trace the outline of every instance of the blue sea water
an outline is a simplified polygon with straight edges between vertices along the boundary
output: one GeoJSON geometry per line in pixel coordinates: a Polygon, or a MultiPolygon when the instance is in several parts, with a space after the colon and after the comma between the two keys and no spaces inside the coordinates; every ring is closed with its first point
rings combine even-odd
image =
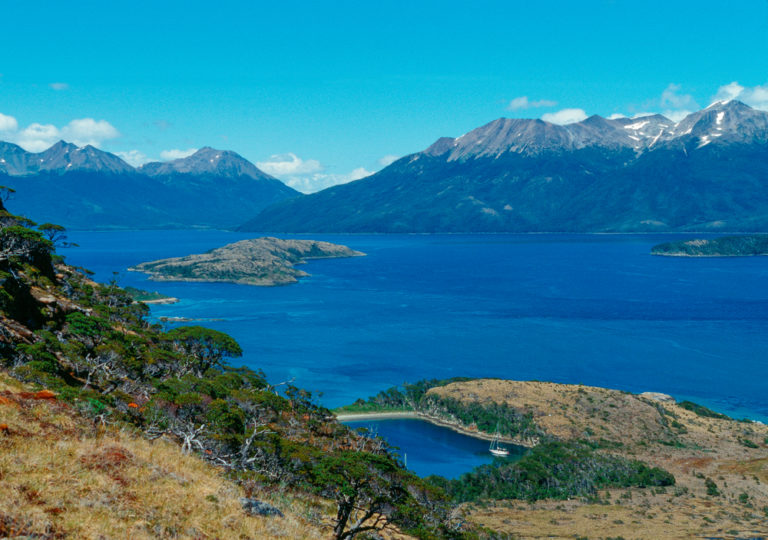
{"type": "MultiPolygon", "coordinates": [[[[394,446],[408,468],[420,476],[439,475],[451,478],[455,478],[481,464],[491,463],[494,459],[489,452],[489,442],[459,434],[451,430],[416,419],[388,419],[375,422],[366,421],[344,422],[353,429],[364,428],[371,435],[381,436],[394,446]]],[[[507,445],[510,455],[501,459],[508,461],[519,459],[527,450],[522,447],[507,445]]]]}
{"type": "Polygon", "coordinates": [[[311,235],[315,239],[341,243],[366,253],[367,257],[311,261],[304,268],[311,276],[292,286],[266,288],[229,284],[149,282],[144,275],[125,271],[129,265],[159,258],[197,253],[257,234],[216,231],[154,231],[76,232],[69,237],[81,247],[64,250],[68,262],[94,270],[97,280],[108,281],[116,270],[119,284],[137,286],[180,298],[181,303],[152,307],[152,315],[204,319],[206,325],[232,334],[244,348],[243,364],[264,370],[273,382],[295,378],[295,384],[322,393],[321,402],[332,408],[407,381],[458,376],[543,380],[610,387],[634,392],[657,391],[693,400],[732,415],[768,421],[768,257],[699,259],[653,257],[648,254],[654,244],[683,237],[670,235],[311,235]]]}

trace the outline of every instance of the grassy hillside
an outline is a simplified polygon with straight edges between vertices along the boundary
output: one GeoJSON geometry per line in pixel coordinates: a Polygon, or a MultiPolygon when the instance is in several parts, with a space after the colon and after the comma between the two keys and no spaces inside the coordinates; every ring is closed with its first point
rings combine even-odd
{"type": "Polygon", "coordinates": [[[465,508],[471,521],[497,530],[527,538],[589,536],[611,537],[684,538],[703,536],[747,537],[768,534],[768,425],[734,420],[689,402],[676,403],[660,395],[636,395],[614,390],[578,385],[498,380],[470,380],[432,388],[427,393],[467,404],[506,406],[530,416],[533,423],[543,434],[541,455],[532,454],[522,477],[519,468],[506,466],[481,468],[470,473],[447,489],[462,494],[468,491],[467,486],[481,486],[480,491],[493,494],[499,475],[510,481],[512,472],[521,480],[541,479],[540,489],[552,489],[556,497],[527,501],[524,505],[510,500],[479,504],[477,496],[465,508]],[[634,482],[635,487],[607,481],[605,459],[620,459],[667,471],[674,476],[674,486],[666,482],[634,482]],[[596,487],[588,497],[557,497],[556,493],[580,474],[578,463],[590,465],[588,470],[598,476],[581,476],[596,487]],[[572,473],[559,478],[563,466],[572,473]]]}
{"type": "Polygon", "coordinates": [[[130,520],[146,522],[157,537],[202,537],[189,531],[212,526],[202,515],[212,503],[221,504],[228,521],[219,537],[261,537],[267,529],[255,529],[233,502],[236,493],[283,493],[309,500],[322,499],[324,511],[308,511],[306,519],[293,516],[295,530],[317,531],[341,539],[368,530],[395,529],[423,538],[465,536],[470,533],[450,518],[450,506],[441,492],[406,470],[383,441],[366,438],[342,425],[305,390],[288,385],[276,390],[259,371],[233,367],[227,362],[241,354],[240,346],[228,335],[198,326],[180,326],[167,331],[146,321],[148,309],[114,284],[96,284],[84,272],[67,265],[55,253],[55,245],[65,242],[65,233],[59,226],[40,226],[0,209],[0,372],[26,384],[29,391],[43,391],[52,399],[44,404],[13,393],[3,397],[0,442],[8,447],[0,477],[18,486],[2,517],[9,531],[30,526],[50,528],[52,536],[80,537],[103,526],[108,530],[126,531],[130,520]],[[200,484],[184,479],[190,495],[172,496],[173,477],[187,478],[178,467],[162,469],[173,460],[199,474],[200,484]],[[24,497],[41,508],[30,523],[24,497]],[[73,484],[84,486],[68,493],[62,474],[71,474],[73,484]],[[100,515],[102,509],[125,512],[108,518],[100,515]],[[216,476],[230,495],[219,497],[216,476]],[[239,533],[246,530],[260,530],[259,534],[239,533]],[[135,510],[143,499],[148,507],[135,510]],[[13,458],[26,448],[23,459],[13,458]]]}
{"type": "Polygon", "coordinates": [[[70,405],[44,392],[37,393],[7,376],[0,376],[0,473],[3,495],[0,499],[0,536],[25,536],[37,538],[277,538],[327,538],[329,519],[332,505],[319,498],[299,498],[290,492],[283,494],[252,484],[239,486],[198,456],[183,454],[177,444],[164,440],[148,441],[139,431],[85,421],[70,405]],[[248,516],[244,513],[239,500],[246,496],[269,502],[283,511],[285,518],[248,516]]]}

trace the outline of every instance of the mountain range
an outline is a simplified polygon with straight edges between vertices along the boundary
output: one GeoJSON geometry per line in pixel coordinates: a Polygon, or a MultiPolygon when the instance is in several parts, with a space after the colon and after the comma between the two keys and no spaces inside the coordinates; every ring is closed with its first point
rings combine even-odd
{"type": "Polygon", "coordinates": [[[676,122],[661,115],[613,118],[592,116],[578,123],[559,125],[536,119],[498,119],[456,138],[443,137],[424,150],[404,157],[367,178],[303,196],[234,152],[205,147],[185,158],[133,167],[113,154],[88,146],[80,147],[61,141],[42,153],[30,153],[15,144],[0,142],[0,184],[15,189],[14,206],[27,215],[40,215],[74,229],[215,227],[264,232],[636,232],[669,231],[768,231],[768,114],[734,100],[717,102],[676,122]]]}
{"type": "Polygon", "coordinates": [[[272,205],[242,226],[241,230],[280,232],[613,232],[698,230],[703,231],[768,230],[768,114],[736,101],[720,101],[677,122],[660,115],[608,119],[595,115],[575,124],[559,125],[532,119],[498,119],[457,138],[441,138],[425,150],[402,158],[370,177],[272,205]]]}
{"type": "Polygon", "coordinates": [[[148,163],[136,169],[119,157],[91,146],[78,147],[62,140],[43,152],[31,153],[12,143],[0,142],[0,184],[14,189],[14,207],[27,215],[44,215],[48,220],[76,229],[123,228],[213,227],[224,228],[236,226],[271,204],[300,194],[262,171],[237,153],[205,147],[187,157],[167,162],[148,163]]]}

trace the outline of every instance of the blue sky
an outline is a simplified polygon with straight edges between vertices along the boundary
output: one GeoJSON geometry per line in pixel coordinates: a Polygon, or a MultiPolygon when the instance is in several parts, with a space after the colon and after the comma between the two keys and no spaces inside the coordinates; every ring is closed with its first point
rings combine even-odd
{"type": "Polygon", "coordinates": [[[3,1],[0,46],[0,137],[37,151],[58,137],[82,144],[90,142],[136,162],[172,157],[202,146],[231,149],[306,191],[378,170],[390,159],[423,149],[441,136],[457,136],[502,116],[537,117],[565,122],[591,114],[611,115],[662,112],[678,116],[709,104],[717,96],[736,96],[754,106],[768,109],[768,0],[721,2],[589,0],[582,1],[420,2],[238,2],[229,0],[169,2],[25,2],[3,1]]]}

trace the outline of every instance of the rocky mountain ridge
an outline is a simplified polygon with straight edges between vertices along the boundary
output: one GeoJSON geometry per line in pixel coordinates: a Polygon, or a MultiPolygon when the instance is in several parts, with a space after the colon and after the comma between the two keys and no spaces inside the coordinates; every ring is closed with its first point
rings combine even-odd
{"type": "Polygon", "coordinates": [[[444,137],[425,150],[424,154],[435,156],[447,156],[448,161],[488,157],[498,157],[505,153],[516,153],[529,156],[549,152],[569,152],[591,147],[618,149],[632,149],[640,153],[675,142],[687,143],[694,139],[701,147],[721,137],[726,137],[721,141],[738,142],[768,141],[768,113],[753,109],[739,101],[718,101],[705,109],[691,114],[677,123],[659,114],[627,118],[604,118],[596,114],[582,121],[564,125],[555,124],[537,119],[518,119],[500,118],[457,138],[444,137]]]}
{"type": "Polygon", "coordinates": [[[675,123],[661,115],[612,119],[593,116],[575,124],[558,125],[538,120],[501,118],[456,138],[442,138],[423,151],[402,158],[372,176],[269,207],[242,226],[240,230],[282,232],[580,232],[699,231],[768,231],[768,114],[736,101],[718,102],[675,123]]]}
{"type": "Polygon", "coordinates": [[[260,170],[252,163],[235,152],[226,150],[219,150],[209,147],[203,147],[189,156],[164,162],[150,162],[137,167],[132,166],[116,155],[88,145],[82,147],[60,140],[45,151],[35,153],[27,151],[15,144],[0,141],[0,172],[12,176],[28,176],[43,172],[54,172],[63,174],[75,171],[95,171],[105,173],[137,173],[153,177],[174,174],[211,174],[230,178],[243,176],[257,179],[274,178],[260,170]]]}
{"type": "Polygon", "coordinates": [[[157,162],[134,168],[117,156],[90,146],[80,147],[62,140],[43,152],[31,153],[14,144],[0,142],[0,184],[15,189],[14,206],[26,215],[47,215],[54,221],[73,229],[130,228],[136,229],[233,227],[273,203],[300,195],[296,191],[261,170],[237,153],[205,147],[190,156],[163,163],[157,162]]]}

